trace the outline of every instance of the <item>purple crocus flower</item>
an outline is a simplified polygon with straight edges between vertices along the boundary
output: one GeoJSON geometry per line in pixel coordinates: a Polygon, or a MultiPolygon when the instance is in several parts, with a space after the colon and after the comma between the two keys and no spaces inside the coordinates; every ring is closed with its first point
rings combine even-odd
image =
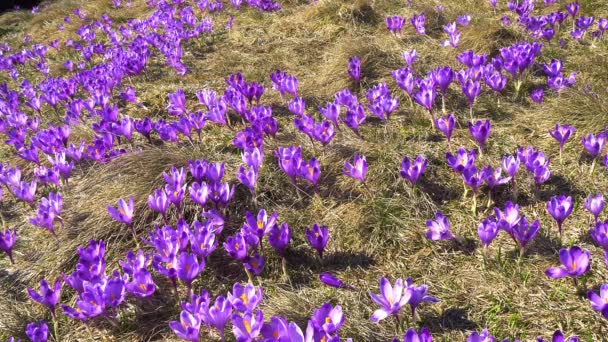
{"type": "Polygon", "coordinates": [[[342,171],[345,175],[354,179],[358,180],[365,185],[365,179],[368,167],[366,159],[364,155],[358,156],[360,155],[355,154],[354,159],[354,163],[352,164],[347,161],[344,162],[344,167],[342,171]]]}
{"type": "Polygon", "coordinates": [[[299,170],[302,163],[301,151],[301,147],[296,147],[292,146],[288,148],[279,147],[275,154],[277,158],[280,167],[283,171],[291,180],[294,185],[296,182],[296,176],[299,170]]]}
{"type": "Polygon", "coordinates": [[[170,115],[178,116],[182,114],[187,113],[186,104],[186,100],[185,95],[182,89],[178,89],[173,93],[168,93],[169,103],[166,109],[170,115]]]}
{"type": "Polygon", "coordinates": [[[246,342],[255,341],[259,335],[264,324],[263,313],[260,309],[255,314],[251,312],[247,312],[242,315],[234,314],[232,316],[232,320],[233,326],[232,330],[237,342],[246,342]]]}
{"type": "Polygon", "coordinates": [[[134,203],[133,198],[131,195],[128,200],[128,203],[122,198],[118,200],[118,207],[116,208],[111,206],[107,206],[107,209],[111,217],[117,221],[125,224],[131,226],[134,209],[134,203]]]}
{"type": "Polygon", "coordinates": [[[407,51],[403,51],[401,54],[402,58],[410,68],[413,64],[418,58],[417,52],[415,49],[413,50],[407,51]]]}
{"type": "Polygon", "coordinates": [[[573,208],[573,204],[572,197],[568,196],[561,195],[558,197],[553,197],[547,202],[546,207],[549,213],[555,220],[558,226],[558,230],[560,235],[560,240],[562,236],[562,225],[565,220],[572,212],[573,208]]]}
{"type": "Polygon", "coordinates": [[[358,57],[354,56],[349,58],[348,68],[347,69],[348,73],[355,82],[359,82],[361,76],[360,69],[361,65],[361,61],[358,57]]]}
{"type": "Polygon", "coordinates": [[[332,334],[338,331],[344,322],[344,317],[341,306],[337,304],[334,308],[330,303],[324,303],[320,308],[315,310],[311,319],[315,328],[319,329],[323,331],[327,334],[332,334]]]}
{"type": "Polygon", "coordinates": [[[425,33],[425,25],[426,17],[424,12],[423,12],[419,15],[414,14],[410,20],[411,23],[414,28],[419,35],[424,35],[425,33]]]}
{"type": "Polygon", "coordinates": [[[291,113],[298,115],[303,115],[305,111],[305,102],[303,98],[299,97],[294,97],[288,104],[288,108],[291,113]]]}
{"type": "Polygon", "coordinates": [[[190,292],[192,283],[197,276],[204,271],[205,265],[205,259],[198,260],[197,255],[185,252],[181,252],[177,260],[177,264],[175,266],[177,273],[178,278],[186,284],[190,292]]]}
{"type": "Polygon", "coordinates": [[[281,257],[283,257],[286,249],[291,239],[292,235],[290,227],[287,223],[280,224],[282,225],[275,224],[270,230],[268,235],[268,239],[270,246],[274,248],[281,257]]]}
{"type": "Polygon", "coordinates": [[[540,228],[540,222],[536,219],[531,225],[524,216],[522,217],[518,224],[513,226],[511,231],[515,240],[517,241],[520,247],[520,256],[524,256],[523,255],[527,246],[534,238],[537,234],[540,228]]]}
{"type": "Polygon", "coordinates": [[[327,226],[320,226],[315,223],[309,230],[307,227],[305,234],[306,238],[309,243],[318,253],[320,258],[322,258],[323,252],[327,244],[329,238],[329,234],[327,226]]]}
{"type": "Polygon", "coordinates": [[[412,321],[416,323],[416,308],[424,302],[428,302],[435,303],[439,301],[434,297],[427,295],[428,287],[427,285],[414,286],[412,278],[407,278],[405,282],[406,293],[410,293],[411,295],[408,302],[410,306],[412,314],[412,321]]]}
{"type": "Polygon", "coordinates": [[[251,273],[255,275],[258,275],[262,273],[265,265],[265,257],[261,256],[257,251],[253,256],[246,256],[243,260],[243,264],[246,270],[251,273]]]}
{"type": "Polygon", "coordinates": [[[170,204],[169,200],[166,193],[163,189],[156,189],[153,194],[149,195],[148,200],[148,204],[151,209],[161,214],[166,222],[166,216],[167,210],[170,204]]]}
{"type": "Polygon", "coordinates": [[[467,169],[474,165],[477,155],[477,150],[471,150],[469,153],[464,147],[460,147],[457,151],[455,155],[449,152],[446,153],[446,160],[448,165],[455,171],[461,174],[467,169]]]}
{"type": "Polygon", "coordinates": [[[151,274],[146,269],[141,269],[135,272],[132,277],[130,282],[127,282],[125,285],[126,290],[131,294],[137,297],[142,298],[150,297],[155,291],[156,287],[154,283],[151,274]]]}
{"type": "Polygon", "coordinates": [[[481,88],[481,83],[469,78],[461,84],[461,88],[463,93],[468,101],[470,112],[470,120],[473,121],[473,106],[480,92],[481,88]]]}
{"type": "Polygon", "coordinates": [[[401,308],[407,304],[412,296],[412,291],[407,291],[407,288],[404,288],[404,284],[402,279],[397,279],[393,287],[387,278],[382,277],[379,284],[380,294],[378,295],[369,292],[371,299],[376,303],[382,307],[375,311],[369,319],[373,322],[378,322],[391,315],[398,317],[401,308]]]}
{"type": "Polygon", "coordinates": [[[386,24],[387,30],[388,30],[396,34],[401,32],[403,27],[405,23],[405,19],[403,17],[399,16],[387,16],[386,19],[386,24]]]}
{"type": "Polygon", "coordinates": [[[270,232],[270,230],[275,226],[278,217],[278,213],[274,212],[269,216],[265,209],[261,209],[255,217],[251,212],[247,211],[246,214],[246,222],[243,227],[244,231],[251,233],[261,239],[270,232]]]}
{"type": "Polygon", "coordinates": [[[270,317],[270,322],[263,325],[261,330],[261,334],[263,338],[263,341],[291,341],[291,337],[289,331],[289,326],[285,318],[277,316],[270,317]]]}
{"type": "Polygon", "coordinates": [[[549,134],[559,143],[560,159],[561,161],[561,157],[564,145],[570,139],[574,132],[574,127],[570,126],[567,124],[561,125],[557,123],[553,131],[549,130],[549,134]]]}
{"type": "Polygon", "coordinates": [[[207,202],[210,197],[211,189],[206,182],[201,182],[200,184],[197,182],[193,182],[189,188],[190,199],[195,203],[203,207],[205,206],[207,202]]]}
{"type": "Polygon", "coordinates": [[[534,102],[538,104],[543,103],[544,91],[542,88],[537,88],[533,90],[532,90],[530,94],[530,99],[534,102]]]}
{"type": "Polygon", "coordinates": [[[169,326],[178,337],[185,340],[192,342],[198,342],[199,338],[201,321],[200,315],[183,310],[180,315],[180,322],[174,321],[169,322],[169,326]]]}
{"type": "Polygon", "coordinates": [[[419,333],[417,333],[415,329],[411,328],[406,331],[403,342],[432,342],[432,337],[430,332],[425,328],[421,328],[419,333]]]}
{"type": "Polygon", "coordinates": [[[597,134],[597,136],[591,133],[585,137],[584,135],[581,139],[583,146],[587,151],[593,158],[593,163],[591,169],[591,173],[593,173],[594,168],[597,158],[602,151],[606,141],[606,135],[603,131],[602,133],[597,134]]]}
{"type": "Polygon", "coordinates": [[[231,302],[222,296],[218,296],[215,301],[214,305],[210,306],[208,311],[203,310],[203,320],[209,325],[217,329],[222,340],[224,340],[224,330],[227,323],[230,320],[232,312],[232,307],[231,302]]]}
{"type": "Polygon", "coordinates": [[[587,297],[591,304],[594,310],[600,312],[604,317],[604,318],[608,319],[608,284],[603,284],[600,289],[599,295],[593,291],[587,291],[587,297]]]}
{"type": "Polygon", "coordinates": [[[496,221],[491,219],[484,219],[478,226],[478,234],[479,238],[482,243],[483,247],[486,252],[491,242],[495,239],[498,234],[499,230],[498,225],[496,221]]]}
{"type": "Polygon", "coordinates": [[[253,312],[261,302],[263,298],[263,290],[261,286],[256,287],[252,284],[247,284],[244,286],[239,283],[235,283],[233,286],[233,290],[232,293],[228,293],[227,299],[232,305],[235,310],[242,313],[247,312],[253,312]]]}
{"type": "Polygon", "coordinates": [[[233,236],[229,236],[224,244],[224,248],[230,255],[234,259],[239,260],[243,260],[247,255],[248,249],[248,245],[246,241],[243,233],[238,233],[233,236]]]}
{"type": "Polygon", "coordinates": [[[603,222],[601,221],[597,221],[594,226],[590,230],[590,234],[594,241],[601,247],[608,252],[608,220],[603,222]]]}
{"type": "Polygon", "coordinates": [[[425,235],[429,239],[433,241],[445,240],[449,240],[454,238],[450,231],[450,225],[447,219],[440,211],[435,214],[435,220],[427,220],[426,223],[428,230],[425,235]]]}
{"type": "Polygon", "coordinates": [[[324,121],[317,123],[312,131],[312,137],[316,140],[320,142],[324,146],[331,142],[335,136],[335,130],[333,124],[329,121],[324,121]]]}
{"type": "Polygon", "coordinates": [[[481,172],[483,175],[482,177],[485,182],[490,190],[491,190],[497,186],[505,184],[509,182],[511,178],[509,177],[502,177],[502,170],[499,166],[494,170],[491,165],[487,165],[489,166],[484,167],[481,172]]]}
{"type": "Polygon", "coordinates": [[[432,109],[437,94],[434,82],[433,80],[427,80],[425,81],[421,81],[418,91],[414,95],[414,100],[420,105],[426,109],[429,113],[432,126],[436,125],[432,109]]]}
{"type": "Polygon", "coordinates": [[[0,250],[1,250],[6,253],[10,260],[12,264],[14,264],[14,260],[12,254],[12,250],[17,238],[16,229],[10,230],[11,229],[6,229],[2,232],[0,232],[0,250]]]}
{"type": "Polygon", "coordinates": [[[57,278],[52,289],[45,279],[41,280],[40,283],[40,294],[31,288],[27,288],[28,293],[31,299],[36,302],[45,306],[50,310],[54,320],[55,318],[55,309],[61,293],[61,282],[60,278],[57,278]]]}
{"type": "Polygon", "coordinates": [[[589,211],[594,217],[596,223],[598,219],[598,218],[604,207],[605,201],[604,203],[604,198],[602,194],[596,194],[595,196],[589,195],[584,201],[584,206],[588,212],[589,211]]]}
{"type": "Polygon", "coordinates": [[[317,192],[317,187],[318,181],[320,177],[320,165],[319,161],[315,158],[311,158],[308,162],[304,161],[301,164],[297,175],[311,183],[317,192]]]}
{"type": "MultiPolygon", "coordinates": [[[[551,342],[579,342],[579,340],[577,336],[570,336],[567,340],[565,336],[564,338],[564,332],[563,334],[561,330],[556,330],[551,338],[551,342]]],[[[535,342],[545,342],[545,341],[542,337],[538,337],[535,342]]]]}
{"type": "Polygon", "coordinates": [[[480,154],[483,149],[484,145],[488,138],[490,134],[491,130],[491,124],[489,119],[484,121],[478,120],[475,124],[469,123],[469,131],[472,137],[476,140],[480,147],[480,154]]]}
{"type": "Polygon", "coordinates": [[[29,203],[33,203],[37,187],[37,183],[34,179],[30,184],[24,181],[21,181],[18,186],[11,187],[12,192],[15,196],[18,199],[29,203]]]}
{"type": "Polygon", "coordinates": [[[455,126],[455,119],[454,115],[450,113],[449,115],[442,117],[440,117],[436,120],[435,125],[439,131],[440,131],[445,135],[449,145],[453,131],[453,130],[455,126]]]}
{"type": "Polygon", "coordinates": [[[320,281],[325,284],[331,287],[339,288],[344,289],[354,289],[354,287],[350,285],[346,284],[331,273],[328,273],[324,272],[326,273],[321,273],[319,276],[320,281]]]}
{"type": "Polygon", "coordinates": [[[410,160],[406,155],[401,164],[401,169],[400,173],[401,177],[407,180],[411,183],[412,187],[414,187],[422,174],[425,171],[428,160],[421,156],[417,156],[415,160],[410,160]]]}
{"type": "Polygon", "coordinates": [[[48,327],[46,323],[42,320],[38,322],[33,322],[28,324],[26,328],[25,332],[29,339],[33,342],[46,342],[48,339],[48,327]]]}
{"type": "Polygon", "coordinates": [[[565,277],[571,277],[575,278],[581,276],[589,270],[590,266],[590,255],[589,251],[583,250],[577,246],[573,246],[569,249],[562,248],[559,253],[561,264],[562,262],[562,267],[556,267],[550,268],[545,271],[546,275],[552,278],[557,279],[565,277]]]}
{"type": "Polygon", "coordinates": [[[484,329],[480,334],[475,331],[470,334],[467,339],[466,342],[493,342],[495,341],[495,337],[491,335],[487,329],[484,329]]]}

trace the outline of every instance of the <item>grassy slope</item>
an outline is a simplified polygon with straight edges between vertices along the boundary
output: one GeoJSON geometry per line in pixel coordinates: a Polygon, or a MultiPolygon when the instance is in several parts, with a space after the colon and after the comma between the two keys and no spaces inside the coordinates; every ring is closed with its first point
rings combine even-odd
{"type": "MultiPolygon", "coordinates": [[[[476,225],[491,212],[483,207],[475,217],[469,210],[471,198],[462,200],[460,179],[444,163],[446,144],[431,128],[419,106],[411,107],[390,76],[390,71],[403,65],[398,53],[415,47],[420,57],[415,67],[421,74],[438,65],[456,66],[455,55],[467,49],[494,55],[498,48],[526,38],[513,27],[503,29],[498,18],[505,13],[493,14],[485,1],[444,1],[445,11],[439,15],[433,9],[438,2],[414,1],[414,9],[406,9],[403,1],[321,0],[315,5],[295,0],[286,1],[283,11],[270,15],[244,10],[236,15],[234,30],[186,47],[185,62],[193,71],[184,78],[177,77],[157,59],[151,62],[148,78],[138,77],[131,80],[150,112],[143,113],[132,106],[122,110],[132,116],[165,116],[166,94],[181,86],[193,102],[195,91],[207,87],[223,89],[223,77],[241,70],[247,79],[268,82],[268,74],[278,67],[296,75],[311,112],[345,87],[357,90],[361,99],[367,87],[386,80],[403,103],[388,125],[372,123],[363,127],[364,142],[344,130],[325,151],[315,148],[295,129],[279,96],[269,89],[264,101],[280,117],[281,131],[275,140],[268,141],[267,151],[290,144],[303,145],[305,157],[316,156],[322,163],[321,194],[299,199],[269,152],[260,180],[260,207],[279,211],[281,219],[293,226],[295,237],[288,255],[293,286],[280,281],[280,260],[271,256],[263,279],[266,296],[263,306],[266,315],[281,314],[303,326],[314,308],[326,301],[343,305],[347,319],[342,333],[359,341],[387,340],[395,334],[392,322],[371,323],[368,318],[375,308],[366,291],[377,291],[378,277],[413,277],[415,282],[429,284],[430,293],[442,301],[435,305],[421,305],[419,325],[429,327],[438,341],[462,340],[469,330],[489,328],[496,336],[527,339],[561,329],[594,342],[607,334],[605,322],[569,282],[546,279],[542,271],[558,263],[557,252],[560,247],[554,224],[544,210],[544,202],[554,194],[571,193],[579,204],[565,225],[565,245],[576,243],[592,251],[593,265],[585,286],[598,287],[608,275],[599,250],[588,239],[589,216],[581,207],[585,195],[603,191],[608,184],[606,170],[600,167],[592,177],[578,139],[584,134],[604,128],[608,111],[606,83],[608,59],[606,41],[592,45],[573,42],[564,29],[559,34],[567,40],[564,50],[557,47],[557,39],[545,46],[539,62],[561,57],[566,72],[579,71],[578,85],[558,96],[549,95],[541,106],[531,105],[525,95],[516,100],[510,84],[499,108],[487,93],[476,103],[476,116],[491,118],[494,125],[488,148],[478,165],[498,165],[501,156],[513,152],[517,146],[533,144],[552,157],[553,176],[536,201],[524,173],[520,173],[520,202],[527,217],[541,220],[542,230],[520,264],[513,243],[503,235],[493,244],[485,267],[477,240],[476,225]],[[431,243],[424,237],[425,223],[439,209],[449,217],[454,232],[466,239],[465,247],[447,243],[431,243]],[[426,10],[428,36],[418,37],[409,26],[399,39],[385,32],[383,17],[388,14],[408,15],[426,10]],[[410,191],[397,174],[402,156],[426,155],[430,163],[417,193],[410,191]],[[331,235],[328,258],[321,264],[304,241],[304,228],[316,222],[328,224],[331,235]],[[355,153],[368,156],[370,194],[341,175],[341,165],[355,153]],[[444,36],[440,26],[467,12],[472,14],[473,22],[463,30],[460,49],[437,48],[444,36]],[[557,160],[557,145],[546,132],[555,122],[567,122],[577,126],[577,136],[566,148],[562,165],[557,160]],[[329,269],[361,291],[337,291],[322,287],[315,276],[329,269]],[[354,88],[345,71],[348,56],[362,57],[362,89],[354,88]],[[594,98],[581,92],[587,82],[600,97],[594,98]]],[[[161,174],[172,164],[185,165],[189,159],[225,160],[230,178],[240,163],[238,153],[231,146],[231,131],[210,127],[205,130],[204,141],[196,146],[150,146],[139,140],[143,152],[124,156],[106,165],[81,167],[65,196],[66,227],[59,231],[60,246],[26,222],[32,212],[5,199],[2,212],[21,233],[14,268],[4,258],[0,261],[3,284],[0,288],[0,337],[22,335],[26,322],[50,316],[26,298],[25,287],[34,285],[41,277],[52,278],[73,268],[75,248],[94,238],[108,241],[108,270],[113,269],[126,250],[134,248],[126,230],[109,219],[104,206],[131,194],[137,199],[136,229],[141,233],[151,228],[156,217],[145,209],[145,197],[161,183],[161,174]]],[[[118,22],[148,13],[143,3],[129,10],[112,10],[108,1],[59,0],[39,15],[8,13],[0,16],[1,39],[16,47],[27,32],[41,42],[70,35],[76,23],[61,33],[54,28],[73,7],[84,6],[93,18],[106,12],[118,22]]],[[[117,326],[102,321],[90,330],[98,339],[124,341],[175,339],[166,323],[180,314],[170,291],[161,289],[150,302],[130,300],[117,326]]],[[[218,249],[197,285],[216,295],[228,291],[233,282],[246,280],[238,264],[226,264],[224,252],[218,249]]],[[[450,89],[446,106],[460,118],[451,149],[459,146],[474,147],[466,128],[468,112],[456,84],[450,89]]],[[[227,231],[239,229],[245,208],[253,209],[245,190],[238,188],[227,231]]],[[[91,335],[84,326],[61,317],[62,341],[89,340],[91,335]]],[[[581,13],[606,17],[608,6],[601,0],[582,0],[581,13]]],[[[545,82],[541,71],[535,70],[525,83],[524,92],[545,82]]],[[[508,198],[508,189],[502,189],[495,200],[501,207],[508,198]]],[[[219,29],[228,17],[225,12],[214,23],[219,29]]],[[[75,131],[77,136],[91,136],[85,127],[75,131]]],[[[58,65],[66,56],[51,56],[58,65]]],[[[187,210],[193,218],[195,207],[187,210]]],[[[71,300],[66,290],[64,302],[71,300]]],[[[158,285],[168,288],[161,278],[158,285]]]]}

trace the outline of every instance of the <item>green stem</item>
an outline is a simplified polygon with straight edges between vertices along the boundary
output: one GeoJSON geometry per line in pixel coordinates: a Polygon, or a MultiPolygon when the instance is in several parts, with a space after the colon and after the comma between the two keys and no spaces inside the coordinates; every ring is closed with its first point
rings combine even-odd
{"type": "Polygon", "coordinates": [[[476,213],[477,205],[477,195],[475,191],[473,193],[473,197],[472,212],[475,216],[476,213]]]}
{"type": "Polygon", "coordinates": [[[55,341],[59,342],[60,341],[59,336],[59,323],[57,318],[55,314],[53,312],[53,327],[54,331],[55,341]]]}

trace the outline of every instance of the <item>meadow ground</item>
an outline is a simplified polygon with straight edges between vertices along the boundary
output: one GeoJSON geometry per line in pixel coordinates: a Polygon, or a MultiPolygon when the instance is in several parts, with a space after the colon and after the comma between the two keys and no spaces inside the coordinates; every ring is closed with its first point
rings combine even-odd
{"type": "MultiPolygon", "coordinates": [[[[529,144],[539,148],[552,158],[550,179],[536,195],[531,180],[519,173],[519,203],[527,218],[541,220],[541,231],[521,260],[514,244],[504,233],[492,244],[485,262],[477,235],[477,225],[493,211],[482,192],[478,213],[471,213],[471,196],[463,199],[461,178],[446,166],[445,152],[461,146],[476,147],[467,130],[468,108],[457,83],[450,87],[446,100],[447,110],[459,120],[450,147],[439,133],[431,128],[422,107],[410,104],[389,73],[404,66],[401,51],[416,49],[420,58],[414,66],[421,76],[434,67],[448,65],[460,70],[456,56],[467,49],[496,56],[498,49],[529,38],[517,25],[503,26],[499,18],[509,14],[503,2],[495,14],[486,1],[414,0],[412,9],[402,0],[321,0],[313,4],[298,0],[285,0],[280,11],[269,14],[246,8],[236,12],[232,31],[221,30],[231,10],[212,17],[217,30],[209,36],[186,44],[183,62],[191,71],[182,78],[174,73],[157,54],[153,55],[146,74],[130,79],[147,111],[130,105],[120,110],[133,117],[166,118],[167,94],[181,88],[193,104],[196,91],[209,87],[221,92],[226,76],[240,71],[247,79],[265,83],[268,88],[262,103],[272,106],[280,127],[277,137],[266,141],[267,156],[260,175],[258,206],[253,206],[248,190],[238,187],[230,209],[224,238],[241,227],[246,209],[277,211],[281,222],[288,222],[295,234],[287,254],[291,283],[281,280],[280,259],[268,250],[268,263],[261,279],[266,294],[261,307],[266,315],[280,314],[304,327],[313,310],[326,302],[343,306],[346,319],[340,335],[359,341],[387,341],[398,333],[390,320],[375,324],[368,319],[376,308],[367,291],[377,292],[379,278],[412,278],[416,284],[429,284],[429,293],[441,301],[420,306],[417,326],[428,328],[437,341],[463,341],[470,331],[488,328],[496,337],[527,340],[561,329],[586,341],[604,341],[608,335],[607,321],[591,308],[583,290],[577,291],[570,280],[553,280],[543,275],[546,268],[559,265],[558,249],[575,243],[592,252],[592,268],[582,281],[581,289],[597,289],[608,277],[602,251],[588,236],[591,219],[581,202],[588,194],[603,193],[608,185],[608,171],[600,164],[591,176],[590,163],[579,141],[582,135],[604,129],[608,113],[608,40],[575,42],[565,28],[544,45],[538,64],[561,58],[565,72],[578,71],[576,84],[558,95],[546,94],[543,104],[532,104],[527,93],[546,82],[541,68],[532,68],[518,97],[510,81],[498,107],[493,95],[483,92],[475,106],[475,117],[492,119],[492,133],[478,165],[499,165],[501,157],[529,144]],[[301,93],[311,110],[332,100],[335,93],[349,87],[362,99],[369,87],[385,81],[402,103],[387,124],[373,121],[362,127],[363,141],[344,128],[327,148],[312,147],[307,137],[297,131],[284,101],[270,86],[269,73],[280,68],[298,77],[301,93]],[[317,157],[322,165],[318,195],[306,186],[300,199],[270,151],[291,145],[302,145],[305,158],[317,157]],[[568,193],[575,198],[575,211],[566,221],[563,242],[558,239],[556,225],[544,208],[550,196],[568,193]],[[387,32],[383,17],[396,14],[408,17],[423,10],[427,15],[427,35],[417,36],[409,24],[400,37],[387,32]],[[433,218],[436,211],[444,212],[461,241],[433,242],[424,237],[426,220],[433,218]],[[430,162],[415,192],[398,176],[402,157],[424,155],[430,162]],[[325,258],[320,262],[305,240],[304,230],[317,222],[329,226],[330,238],[325,258]],[[356,153],[365,155],[369,164],[368,190],[342,174],[342,164],[356,153]],[[462,29],[461,45],[456,49],[438,46],[445,37],[442,27],[464,13],[470,13],[473,21],[462,29]],[[558,145],[547,133],[558,121],[576,126],[576,137],[566,145],[562,161],[558,157],[558,145]],[[318,274],[327,270],[358,288],[354,291],[336,290],[319,283],[318,274]],[[349,56],[361,57],[362,80],[358,87],[345,72],[349,56]],[[567,41],[562,49],[558,44],[560,37],[567,41]],[[435,10],[437,4],[445,6],[442,12],[435,10]]],[[[199,141],[177,145],[149,144],[138,137],[134,144],[143,151],[122,156],[106,164],[80,165],[64,194],[64,227],[57,230],[60,244],[26,220],[34,211],[6,195],[0,208],[8,226],[20,232],[13,266],[6,257],[0,258],[0,339],[23,335],[26,322],[51,318],[47,310],[29,300],[25,288],[72,270],[76,261],[75,249],[93,238],[107,241],[108,270],[115,269],[126,251],[135,248],[128,231],[108,216],[106,206],[132,194],[136,201],[135,230],[143,235],[160,219],[146,207],[147,195],[162,184],[162,173],[173,165],[186,166],[191,158],[226,162],[227,176],[234,183],[241,153],[232,146],[232,130],[209,124],[199,141]]],[[[167,281],[155,275],[159,289],[151,300],[129,299],[117,322],[99,321],[89,328],[60,314],[61,341],[122,341],[177,340],[167,323],[178,318],[180,309],[167,281]]],[[[72,9],[83,7],[93,19],[107,13],[117,24],[151,13],[143,1],[133,1],[132,8],[113,9],[111,1],[57,0],[39,14],[19,11],[0,14],[0,40],[19,49],[24,35],[31,35],[34,43],[74,37],[75,24],[60,32],[55,28],[72,9]]],[[[248,279],[238,264],[229,262],[224,249],[218,248],[194,286],[215,295],[229,291],[234,282],[248,279]]],[[[581,14],[608,17],[608,1],[581,0],[581,14]]],[[[48,54],[50,69],[59,76],[65,53],[60,51],[48,54]]],[[[73,140],[93,137],[90,125],[73,127],[73,140]]],[[[495,192],[494,200],[499,208],[511,197],[508,185],[495,192]]],[[[9,149],[0,150],[1,159],[25,166],[9,149]]],[[[194,217],[197,209],[193,204],[186,208],[187,217],[194,217]]],[[[43,119],[52,122],[58,118],[50,110],[43,119]]],[[[62,302],[74,303],[67,290],[62,302]]],[[[203,340],[215,340],[218,336],[204,334],[203,340]]]]}

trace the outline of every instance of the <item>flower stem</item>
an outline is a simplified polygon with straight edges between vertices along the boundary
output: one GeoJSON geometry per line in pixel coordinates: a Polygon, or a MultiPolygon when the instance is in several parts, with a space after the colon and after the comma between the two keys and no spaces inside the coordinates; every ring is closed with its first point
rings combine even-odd
{"type": "Polygon", "coordinates": [[[248,282],[251,284],[253,284],[253,277],[250,271],[245,267],[246,268],[244,268],[248,278],[248,282]]]}

